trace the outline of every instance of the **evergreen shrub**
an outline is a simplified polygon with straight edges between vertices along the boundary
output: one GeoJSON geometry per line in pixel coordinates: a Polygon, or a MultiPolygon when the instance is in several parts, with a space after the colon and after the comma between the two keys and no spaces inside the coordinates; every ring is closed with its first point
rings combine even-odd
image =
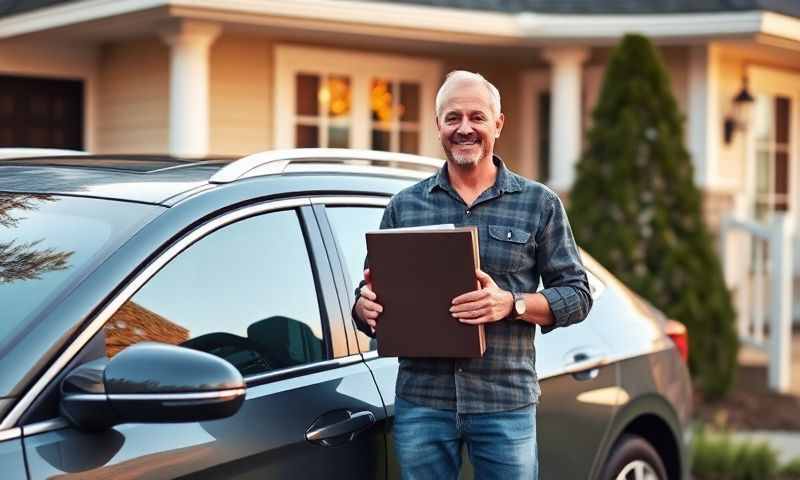
{"type": "Polygon", "coordinates": [[[690,368],[698,385],[709,399],[719,398],[729,390],[734,378],[738,341],[734,328],[734,310],[711,236],[703,219],[701,194],[694,182],[694,170],[684,142],[683,119],[671,91],[668,74],[656,50],[645,36],[631,34],[625,36],[610,57],[598,103],[594,110],[586,148],[578,163],[576,180],[569,196],[569,217],[577,242],[636,292],[647,299],[668,316],[685,324],[689,332],[690,368]]]}

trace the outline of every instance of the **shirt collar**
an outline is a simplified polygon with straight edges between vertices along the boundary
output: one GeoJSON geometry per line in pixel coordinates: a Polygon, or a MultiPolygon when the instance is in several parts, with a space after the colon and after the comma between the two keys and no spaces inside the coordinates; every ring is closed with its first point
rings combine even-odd
{"type": "MultiPolygon", "coordinates": [[[[505,166],[501,158],[496,155],[492,155],[492,161],[497,167],[497,173],[495,182],[492,188],[499,193],[506,193],[521,191],[521,186],[519,182],[510,172],[505,166]]],[[[428,192],[432,192],[437,187],[447,191],[452,191],[453,189],[450,183],[447,168],[448,166],[446,162],[439,170],[436,175],[435,180],[430,187],[428,192]]]]}

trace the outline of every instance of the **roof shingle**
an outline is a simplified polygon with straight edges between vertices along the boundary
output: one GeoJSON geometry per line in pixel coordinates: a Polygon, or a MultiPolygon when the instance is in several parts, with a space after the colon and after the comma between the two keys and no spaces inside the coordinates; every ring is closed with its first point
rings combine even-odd
{"type": "MultiPolygon", "coordinates": [[[[796,0],[370,0],[377,2],[400,4],[408,4],[513,13],[528,12],[562,14],[656,14],[679,13],[702,13],[765,10],[781,13],[792,16],[800,17],[800,1],[796,0]]],[[[26,12],[54,5],[74,2],[78,0],[0,0],[0,17],[26,12]]]]}

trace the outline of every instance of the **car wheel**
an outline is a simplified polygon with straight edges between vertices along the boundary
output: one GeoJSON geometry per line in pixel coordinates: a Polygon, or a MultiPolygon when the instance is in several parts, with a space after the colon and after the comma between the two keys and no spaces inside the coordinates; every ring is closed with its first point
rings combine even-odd
{"type": "Polygon", "coordinates": [[[658,453],[649,442],[639,436],[626,434],[619,439],[613,448],[600,478],[604,480],[667,480],[666,470],[663,462],[658,453]]]}

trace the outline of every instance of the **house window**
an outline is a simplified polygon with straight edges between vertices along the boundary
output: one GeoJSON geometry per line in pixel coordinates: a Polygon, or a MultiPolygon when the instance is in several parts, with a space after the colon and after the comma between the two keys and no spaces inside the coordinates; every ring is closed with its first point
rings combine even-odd
{"type": "Polygon", "coordinates": [[[375,150],[390,151],[417,154],[419,150],[420,137],[419,133],[420,107],[420,86],[418,82],[400,81],[383,78],[373,78],[370,88],[371,130],[371,148],[375,150]]]}
{"type": "Polygon", "coordinates": [[[435,93],[441,80],[441,64],[435,61],[390,55],[280,45],[275,49],[275,148],[328,147],[367,149],[437,156],[441,155],[434,128],[422,128],[425,118],[432,120],[435,93]]]}
{"type": "Polygon", "coordinates": [[[295,75],[296,92],[295,103],[295,142],[297,147],[320,147],[343,148],[349,147],[349,141],[351,125],[351,84],[349,76],[335,75],[324,75],[300,72],[295,75]]]}
{"type": "Polygon", "coordinates": [[[768,220],[773,212],[789,210],[790,194],[790,141],[792,101],[789,97],[765,95],[756,95],[754,110],[755,164],[756,181],[755,187],[755,217],[760,220],[768,220]]]}

